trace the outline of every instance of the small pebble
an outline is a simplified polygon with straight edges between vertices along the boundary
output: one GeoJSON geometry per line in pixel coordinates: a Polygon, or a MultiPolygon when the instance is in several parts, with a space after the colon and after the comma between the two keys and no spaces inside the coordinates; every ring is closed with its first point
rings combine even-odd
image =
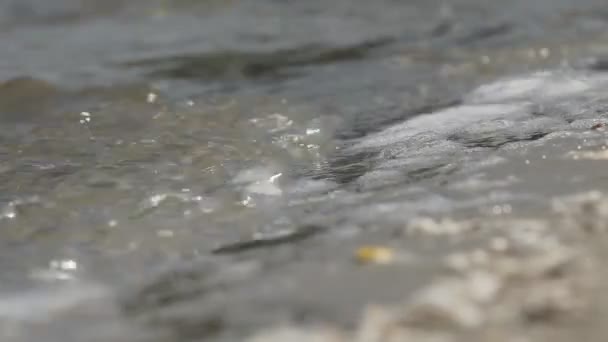
{"type": "Polygon", "coordinates": [[[391,248],[380,246],[365,246],[358,248],[355,254],[355,257],[358,262],[364,264],[388,264],[393,262],[395,258],[394,252],[391,248]]]}

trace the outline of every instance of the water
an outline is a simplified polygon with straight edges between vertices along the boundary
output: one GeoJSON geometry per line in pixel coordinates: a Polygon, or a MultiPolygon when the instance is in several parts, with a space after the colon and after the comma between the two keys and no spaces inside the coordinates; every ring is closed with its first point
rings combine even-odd
{"type": "MultiPolygon", "coordinates": [[[[603,219],[603,195],[592,195],[592,213],[578,211],[580,198],[563,208],[554,204],[575,193],[606,190],[602,171],[606,157],[606,64],[608,16],[603,1],[541,0],[503,3],[468,0],[440,1],[201,1],[1,0],[0,5],[0,167],[0,336],[7,341],[78,341],[93,336],[101,341],[157,341],[240,340],[278,326],[298,326],[273,330],[261,340],[296,340],[297,328],[317,335],[319,323],[348,334],[375,319],[359,321],[368,304],[387,306],[418,296],[420,289],[439,287],[438,303],[406,303],[417,324],[439,321],[436,310],[458,329],[438,330],[446,340],[531,337],[546,341],[559,332],[560,323],[545,322],[538,303],[545,288],[571,293],[545,306],[566,316],[574,311],[584,318],[567,326],[565,336],[601,340],[603,329],[591,313],[560,306],[567,299],[582,300],[598,291],[564,286],[573,278],[586,279],[598,269],[577,266],[553,283],[524,267],[541,259],[571,248],[592,262],[601,259],[601,238],[571,237],[573,227],[596,225],[603,219]],[[533,296],[522,299],[499,272],[465,268],[464,282],[445,287],[434,280],[445,275],[445,259],[483,249],[486,244],[502,246],[501,238],[530,252],[513,261],[533,296]],[[352,260],[358,247],[372,244],[390,247],[400,257],[389,265],[363,267],[352,260]],[[479,286],[489,307],[502,307],[513,316],[485,313],[496,320],[479,322],[479,308],[452,291],[479,286]],[[518,323],[520,306],[540,317],[544,328],[518,323]],[[452,307],[470,308],[465,313],[438,310],[444,300],[457,302],[452,307]],[[569,228],[528,232],[528,226],[561,226],[569,228]],[[496,299],[494,287],[506,288],[506,299],[496,299]],[[434,223],[427,217],[456,219],[434,223]],[[546,249],[545,239],[558,242],[546,249]],[[579,221],[587,214],[592,224],[579,221]]],[[[600,289],[606,279],[588,281],[600,289]]],[[[593,310],[604,313],[603,298],[593,310]]]]}

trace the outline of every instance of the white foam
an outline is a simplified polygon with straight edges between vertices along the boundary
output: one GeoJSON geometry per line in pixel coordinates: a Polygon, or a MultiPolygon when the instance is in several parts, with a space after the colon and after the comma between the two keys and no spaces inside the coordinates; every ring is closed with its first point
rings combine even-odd
{"type": "Polygon", "coordinates": [[[479,87],[464,98],[465,103],[473,104],[504,103],[516,101],[543,100],[549,100],[554,98],[571,96],[582,93],[596,86],[600,83],[605,83],[607,80],[606,76],[595,76],[589,77],[582,74],[577,75],[547,72],[540,72],[527,76],[501,80],[485,85],[479,87]]]}
{"type": "Polygon", "coordinates": [[[363,187],[395,183],[401,181],[414,180],[426,171],[432,178],[434,173],[444,174],[452,170],[478,170],[493,156],[492,152],[495,147],[512,151],[525,151],[526,147],[541,144],[554,136],[556,132],[571,132],[576,133],[576,129],[592,127],[594,121],[578,124],[586,120],[597,120],[600,115],[606,116],[608,97],[605,92],[608,87],[608,75],[600,73],[591,75],[583,72],[563,71],[543,72],[499,80],[479,87],[464,97],[462,104],[420,115],[354,141],[353,145],[344,149],[345,153],[378,152],[368,172],[357,179],[357,183],[363,187]]]}
{"type": "Polygon", "coordinates": [[[597,115],[589,110],[605,97],[604,90],[608,84],[608,76],[603,74],[588,75],[584,73],[562,72],[540,72],[529,75],[504,79],[478,87],[463,98],[463,104],[418,116],[361,139],[355,143],[351,150],[380,149],[400,143],[414,142],[415,136],[418,141],[442,139],[459,132],[492,134],[492,130],[496,131],[513,130],[517,133],[520,126],[534,126],[526,124],[533,121],[535,125],[542,122],[557,129],[560,121],[566,123],[565,116],[597,115]],[[535,111],[541,113],[545,119],[539,121],[535,111]],[[501,126],[501,122],[509,124],[501,126]]]}
{"type": "Polygon", "coordinates": [[[440,111],[419,116],[375,134],[368,136],[355,145],[353,149],[360,149],[377,148],[401,142],[419,135],[429,134],[431,138],[439,138],[457,130],[461,129],[489,120],[493,120],[508,117],[514,117],[528,115],[528,103],[517,103],[515,104],[493,104],[471,105],[464,105],[448,108],[440,111]]]}

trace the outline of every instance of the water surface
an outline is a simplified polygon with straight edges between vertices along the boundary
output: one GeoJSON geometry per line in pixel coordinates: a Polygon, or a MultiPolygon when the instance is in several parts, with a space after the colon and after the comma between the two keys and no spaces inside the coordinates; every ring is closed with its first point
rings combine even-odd
{"type": "Polygon", "coordinates": [[[102,329],[99,341],[157,341],[238,340],[276,324],[331,324],[352,329],[368,303],[387,304],[410,296],[441,273],[443,257],[454,251],[477,246],[495,233],[465,235],[457,243],[396,234],[420,216],[465,218],[550,216],[551,197],[605,188],[602,151],[606,144],[606,64],[608,16],[603,1],[548,0],[496,2],[466,0],[442,1],[201,1],[1,0],[0,5],[0,180],[0,268],[0,333],[6,341],[79,341],[102,329]],[[360,244],[391,245],[415,261],[383,267],[360,268],[351,257],[360,244]]]}

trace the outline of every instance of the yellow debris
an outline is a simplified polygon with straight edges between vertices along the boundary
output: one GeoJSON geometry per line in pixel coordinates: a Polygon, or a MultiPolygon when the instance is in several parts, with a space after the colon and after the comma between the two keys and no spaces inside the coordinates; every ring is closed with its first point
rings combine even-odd
{"type": "Polygon", "coordinates": [[[395,253],[391,248],[380,246],[364,246],[357,249],[355,256],[356,260],[360,263],[367,264],[387,264],[393,262],[395,258],[395,253]]]}

